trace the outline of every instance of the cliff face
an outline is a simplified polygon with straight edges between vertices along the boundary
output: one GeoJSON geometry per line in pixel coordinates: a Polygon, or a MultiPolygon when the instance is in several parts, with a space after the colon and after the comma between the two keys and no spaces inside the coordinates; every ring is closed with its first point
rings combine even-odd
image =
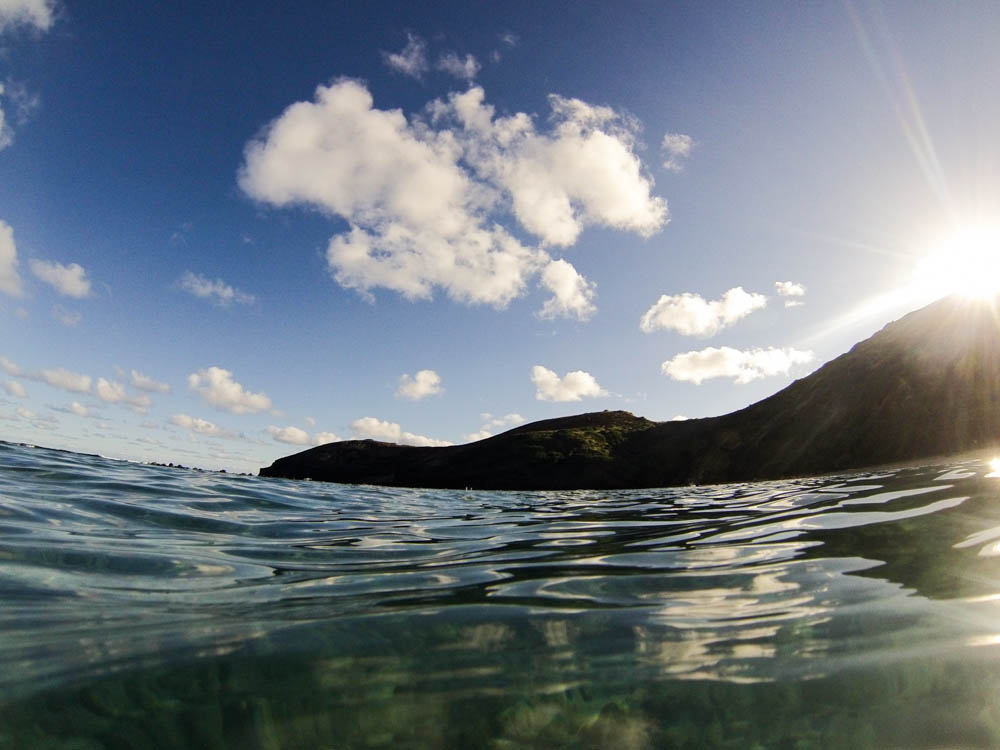
{"type": "Polygon", "coordinates": [[[903,317],[811,374],[770,397],[735,413],[707,419],[657,423],[620,411],[591,413],[533,423],[476,443],[442,448],[421,448],[367,441],[335,442],[277,460],[260,475],[341,482],[441,488],[518,489],[630,488],[738,481],[823,473],[982,448],[1000,441],[1000,314],[991,304],[948,298],[903,317]]]}

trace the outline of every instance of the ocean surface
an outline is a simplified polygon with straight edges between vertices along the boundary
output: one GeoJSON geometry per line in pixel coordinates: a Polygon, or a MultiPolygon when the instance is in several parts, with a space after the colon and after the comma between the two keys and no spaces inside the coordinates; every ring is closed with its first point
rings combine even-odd
{"type": "Polygon", "coordinates": [[[631,491],[511,492],[409,490],[287,481],[158,467],[0,442],[0,747],[7,748],[604,748],[972,748],[1000,746],[1000,479],[983,460],[955,460],[930,466],[778,482],[631,491]]]}

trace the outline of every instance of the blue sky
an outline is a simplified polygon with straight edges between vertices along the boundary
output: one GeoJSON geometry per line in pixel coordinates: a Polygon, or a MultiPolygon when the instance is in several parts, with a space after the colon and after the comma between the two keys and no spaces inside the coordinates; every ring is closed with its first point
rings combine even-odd
{"type": "Polygon", "coordinates": [[[697,3],[359,3],[80,3],[69,0],[0,0],[0,438],[122,457],[248,472],[321,441],[367,437],[419,444],[460,443],[528,421],[591,410],[624,409],[657,420],[723,414],[763,398],[843,352],[888,321],[988,272],[1000,222],[997,133],[1000,129],[1000,7],[991,2],[697,3]]]}

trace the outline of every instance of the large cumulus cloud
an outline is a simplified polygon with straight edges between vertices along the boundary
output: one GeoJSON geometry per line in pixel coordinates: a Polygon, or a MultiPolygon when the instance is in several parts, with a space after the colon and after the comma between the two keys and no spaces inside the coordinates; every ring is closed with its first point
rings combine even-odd
{"type": "Polygon", "coordinates": [[[309,205],[346,221],[346,229],[332,238],[327,249],[328,266],[337,283],[365,294],[381,286],[413,299],[428,299],[437,288],[456,301],[502,307],[524,293],[536,276],[553,295],[542,314],[587,318],[593,311],[593,284],[578,274],[566,260],[552,258],[547,248],[572,246],[586,225],[600,225],[649,236],[667,223],[667,202],[652,194],[652,186],[635,151],[635,123],[610,109],[556,96],[550,97],[550,129],[540,132],[534,118],[522,112],[498,118],[480,86],[429,104],[425,114],[409,118],[399,110],[378,110],[368,89],[359,81],[344,79],[318,88],[314,100],[292,104],[246,147],[239,186],[253,199],[276,206],[309,205]]]}

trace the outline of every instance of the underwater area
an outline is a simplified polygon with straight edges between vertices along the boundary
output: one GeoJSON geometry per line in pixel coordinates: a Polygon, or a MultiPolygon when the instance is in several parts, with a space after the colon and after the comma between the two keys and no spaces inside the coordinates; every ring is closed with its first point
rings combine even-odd
{"type": "Polygon", "coordinates": [[[0,442],[0,747],[5,748],[535,748],[972,748],[1000,746],[1000,480],[986,460],[964,457],[925,466],[784,481],[649,490],[541,492],[438,491],[324,484],[190,471],[0,442]]]}

